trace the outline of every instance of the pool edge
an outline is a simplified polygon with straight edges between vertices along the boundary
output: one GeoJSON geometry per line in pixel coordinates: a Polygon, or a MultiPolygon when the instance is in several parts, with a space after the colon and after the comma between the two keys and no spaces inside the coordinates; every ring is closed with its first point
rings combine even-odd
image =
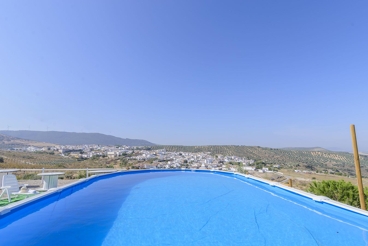
{"type": "Polygon", "coordinates": [[[233,175],[235,179],[237,175],[245,178],[264,183],[265,184],[285,190],[289,192],[297,194],[301,196],[306,197],[320,203],[325,203],[356,213],[363,215],[368,217],[368,211],[363,210],[340,202],[332,200],[329,198],[322,196],[315,195],[307,192],[283,185],[280,183],[274,182],[261,178],[250,175],[240,173],[236,172],[228,172],[216,170],[208,170],[186,169],[170,169],[166,170],[158,169],[148,169],[143,170],[129,170],[119,171],[112,173],[97,175],[82,179],[80,179],[77,181],[48,191],[42,194],[22,200],[0,208],[0,216],[2,216],[12,211],[12,210],[20,208],[25,205],[47,197],[72,187],[94,179],[117,174],[122,173],[126,173],[153,172],[177,171],[186,172],[198,172],[217,173],[222,174],[233,175]]]}

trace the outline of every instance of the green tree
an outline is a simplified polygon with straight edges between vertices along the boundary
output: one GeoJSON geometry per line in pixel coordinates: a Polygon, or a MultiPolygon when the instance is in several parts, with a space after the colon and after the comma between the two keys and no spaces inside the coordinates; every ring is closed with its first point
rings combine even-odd
{"type": "MultiPolygon", "coordinates": [[[[358,188],[350,182],[346,182],[343,180],[336,181],[332,180],[322,181],[318,182],[314,181],[310,184],[308,191],[317,195],[325,196],[337,201],[356,207],[360,207],[359,195],[358,188]]],[[[368,188],[365,188],[365,201],[368,205],[368,188]]]]}
{"type": "Polygon", "coordinates": [[[4,162],[4,158],[2,157],[0,157],[0,163],[3,163],[4,162]]]}
{"type": "Polygon", "coordinates": [[[263,161],[259,160],[254,163],[256,169],[262,169],[265,165],[265,163],[263,161]]]}

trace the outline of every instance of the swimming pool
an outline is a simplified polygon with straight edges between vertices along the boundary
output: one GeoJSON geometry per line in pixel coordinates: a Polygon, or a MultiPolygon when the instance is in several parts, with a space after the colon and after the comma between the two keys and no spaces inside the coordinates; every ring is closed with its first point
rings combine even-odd
{"type": "Polygon", "coordinates": [[[135,171],[99,176],[60,190],[23,206],[18,207],[0,216],[0,245],[102,245],[106,246],[115,245],[293,245],[368,245],[368,216],[323,202],[317,202],[312,199],[282,188],[239,175],[229,173],[202,171],[135,171]]]}

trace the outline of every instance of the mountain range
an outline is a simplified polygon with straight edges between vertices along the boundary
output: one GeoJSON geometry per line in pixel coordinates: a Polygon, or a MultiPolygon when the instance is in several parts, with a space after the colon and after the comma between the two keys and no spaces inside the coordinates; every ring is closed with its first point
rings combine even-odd
{"type": "Polygon", "coordinates": [[[80,133],[72,132],[50,131],[30,131],[24,130],[14,131],[4,130],[0,130],[0,134],[11,137],[33,141],[55,144],[64,145],[82,145],[87,144],[110,145],[116,145],[139,146],[151,146],[156,145],[148,141],[137,139],[121,138],[109,135],[98,133],[80,133]]]}

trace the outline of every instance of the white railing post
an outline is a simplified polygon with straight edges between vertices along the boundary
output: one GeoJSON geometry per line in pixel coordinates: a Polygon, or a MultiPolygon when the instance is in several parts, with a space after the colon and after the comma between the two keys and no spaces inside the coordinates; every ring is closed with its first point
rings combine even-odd
{"type": "MultiPolygon", "coordinates": [[[[44,176],[42,174],[41,183],[42,181],[41,185],[43,186],[43,184],[44,176]]],[[[44,168],[42,168],[42,173],[44,173],[44,168]]]]}

